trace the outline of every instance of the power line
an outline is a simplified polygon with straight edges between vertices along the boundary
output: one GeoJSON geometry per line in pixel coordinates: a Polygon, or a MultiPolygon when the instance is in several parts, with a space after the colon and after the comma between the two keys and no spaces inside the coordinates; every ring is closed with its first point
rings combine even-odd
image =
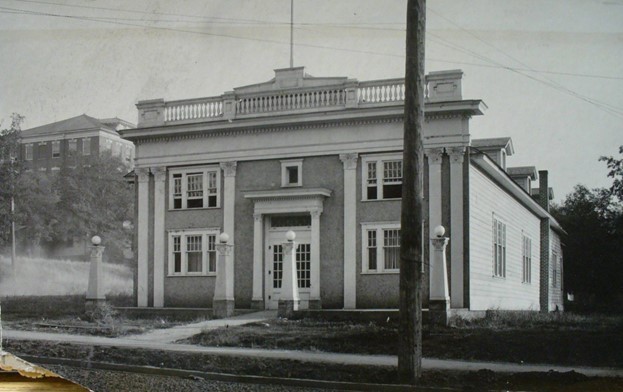
{"type": "MultiPolygon", "coordinates": [[[[511,71],[555,89],[573,96],[586,102],[611,114],[619,116],[623,116],[623,109],[618,108],[607,103],[596,100],[582,95],[550,80],[544,81],[535,77],[525,74],[524,70],[503,65],[474,51],[463,48],[440,37],[434,34],[429,32],[429,35],[438,38],[433,40],[440,44],[473,56],[500,68],[511,71]]],[[[281,41],[266,39],[243,37],[232,35],[211,33],[192,30],[186,30],[160,26],[152,26],[123,22],[119,18],[103,19],[99,17],[89,17],[50,13],[5,7],[0,7],[0,9],[16,14],[47,16],[121,25],[177,32],[181,32],[237,39],[271,43],[281,45],[288,44],[281,41]]],[[[297,44],[297,46],[357,53],[378,55],[396,57],[405,57],[402,55],[397,55],[386,53],[353,49],[339,48],[320,45],[306,44],[297,44]]],[[[48,4],[57,4],[32,0],[14,0],[17,1],[48,4]]],[[[100,7],[80,6],[82,7],[99,9],[105,7],[100,7]]],[[[539,72],[539,71],[529,68],[529,72],[539,72]]],[[[476,36],[480,40],[490,46],[494,47],[476,36]]],[[[507,55],[516,61],[521,63],[521,61],[507,55]]],[[[474,35],[467,30],[463,29],[471,35],[474,35]]],[[[180,14],[173,14],[179,16],[185,16],[180,14]]],[[[128,11],[131,12],[140,12],[138,11],[128,11]]]]}

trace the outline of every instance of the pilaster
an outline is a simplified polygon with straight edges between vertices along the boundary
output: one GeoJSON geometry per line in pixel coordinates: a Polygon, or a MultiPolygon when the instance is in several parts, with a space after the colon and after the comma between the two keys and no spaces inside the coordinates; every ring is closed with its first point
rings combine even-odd
{"type": "Polygon", "coordinates": [[[165,237],[164,223],[165,209],[165,199],[166,195],[165,191],[166,167],[152,167],[151,171],[154,177],[154,250],[153,257],[154,261],[153,288],[153,307],[164,307],[164,287],[165,265],[165,253],[164,249],[165,237]]]}
{"type": "Polygon", "coordinates": [[[318,209],[310,212],[311,216],[311,265],[317,268],[312,268],[311,275],[311,286],[309,304],[310,309],[321,309],[320,286],[320,216],[322,211],[318,209]]]}
{"type": "Polygon", "coordinates": [[[254,221],[253,252],[253,276],[252,299],[252,309],[264,309],[263,274],[262,265],[263,267],[262,259],[264,254],[263,249],[263,216],[260,212],[253,215],[254,221]]]}
{"type": "Polygon", "coordinates": [[[344,309],[356,309],[356,234],[356,203],[357,205],[356,194],[357,189],[356,182],[356,173],[358,158],[358,153],[350,153],[346,154],[340,154],[340,159],[343,163],[344,171],[344,266],[344,309]]]}
{"type": "Polygon", "coordinates": [[[148,250],[149,196],[149,182],[150,176],[149,169],[145,168],[136,168],[135,172],[137,176],[138,184],[138,204],[137,229],[138,233],[137,246],[137,307],[146,307],[148,304],[148,250]]]}
{"type": "MultiPolygon", "coordinates": [[[[230,234],[235,244],[235,189],[237,165],[237,161],[229,161],[227,162],[221,162],[220,166],[223,171],[224,178],[223,201],[222,199],[223,211],[223,232],[230,234]]],[[[224,264],[227,270],[227,276],[231,277],[232,281],[231,287],[233,300],[233,284],[235,257],[235,249],[231,248],[231,253],[228,257],[228,263],[224,264]]]]}
{"type": "Polygon", "coordinates": [[[463,204],[464,200],[463,179],[463,165],[466,147],[453,147],[446,150],[450,158],[450,230],[452,241],[450,245],[451,279],[451,286],[450,290],[451,300],[451,306],[454,308],[464,308],[464,302],[464,223],[463,204]]]}
{"type": "MultiPolygon", "coordinates": [[[[433,233],[435,227],[442,225],[442,175],[441,171],[444,148],[431,148],[429,149],[425,149],[425,154],[428,158],[429,180],[428,188],[429,220],[428,218],[429,229],[429,233],[433,233]]],[[[429,250],[429,265],[432,265],[433,261],[434,253],[432,249],[429,250]]]]}

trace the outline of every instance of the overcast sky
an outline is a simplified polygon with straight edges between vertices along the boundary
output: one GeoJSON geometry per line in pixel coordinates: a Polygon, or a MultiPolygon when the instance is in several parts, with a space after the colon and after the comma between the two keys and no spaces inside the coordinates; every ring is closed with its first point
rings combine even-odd
{"type": "MultiPolygon", "coordinates": [[[[138,116],[134,104],[141,99],[163,98],[167,100],[219,95],[236,87],[266,81],[274,76],[273,69],[289,67],[290,0],[133,0],[0,0],[0,115],[6,128],[12,111],[26,116],[24,129],[84,114],[100,118],[116,116],[135,123],[138,116]]],[[[615,155],[623,140],[623,0],[429,0],[427,9],[426,72],[459,68],[464,71],[463,98],[484,100],[489,109],[471,122],[471,138],[511,136],[517,153],[508,160],[510,166],[533,165],[550,171],[550,183],[559,202],[579,182],[591,187],[608,186],[605,165],[597,160],[602,155],[615,155]]],[[[346,76],[360,80],[404,77],[404,46],[406,0],[294,0],[294,66],[304,66],[312,76],[346,76]]]]}

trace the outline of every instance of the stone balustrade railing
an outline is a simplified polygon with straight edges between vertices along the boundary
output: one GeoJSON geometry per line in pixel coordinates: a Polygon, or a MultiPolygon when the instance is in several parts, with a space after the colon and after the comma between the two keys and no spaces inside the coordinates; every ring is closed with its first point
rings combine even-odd
{"type": "MultiPolygon", "coordinates": [[[[308,112],[316,110],[336,110],[348,108],[388,106],[404,102],[405,90],[404,78],[357,82],[353,79],[340,84],[308,88],[294,88],[290,90],[284,90],[239,94],[231,91],[220,96],[172,101],[166,102],[162,99],[141,101],[136,105],[139,111],[138,128],[172,124],[212,121],[251,117],[269,113],[273,114],[299,112],[308,112]]],[[[461,100],[461,71],[434,72],[426,76],[427,83],[426,94],[427,102],[461,100]]]]}

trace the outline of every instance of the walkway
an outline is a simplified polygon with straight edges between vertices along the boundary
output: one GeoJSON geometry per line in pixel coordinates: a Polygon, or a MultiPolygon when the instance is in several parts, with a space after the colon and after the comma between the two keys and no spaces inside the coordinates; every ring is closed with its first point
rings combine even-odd
{"type": "MultiPolygon", "coordinates": [[[[352,365],[397,366],[397,357],[385,355],[368,355],[314,352],[291,350],[277,350],[250,348],[220,347],[206,347],[187,344],[177,344],[171,342],[189,337],[199,332],[228,325],[232,326],[267,320],[275,317],[275,311],[264,311],[218,320],[211,320],[180,326],[165,330],[159,330],[140,335],[112,338],[83,335],[12,330],[3,329],[4,340],[19,340],[42,341],[69,343],[79,345],[111,346],[127,348],[160,350],[176,352],[197,353],[243,357],[266,358],[352,365]]],[[[577,367],[569,366],[524,364],[476,361],[446,360],[423,358],[422,368],[426,370],[455,370],[474,371],[482,369],[489,369],[495,372],[509,373],[528,372],[547,372],[551,370],[559,372],[574,371],[588,376],[615,377],[623,377],[623,369],[611,368],[577,367]]]]}

